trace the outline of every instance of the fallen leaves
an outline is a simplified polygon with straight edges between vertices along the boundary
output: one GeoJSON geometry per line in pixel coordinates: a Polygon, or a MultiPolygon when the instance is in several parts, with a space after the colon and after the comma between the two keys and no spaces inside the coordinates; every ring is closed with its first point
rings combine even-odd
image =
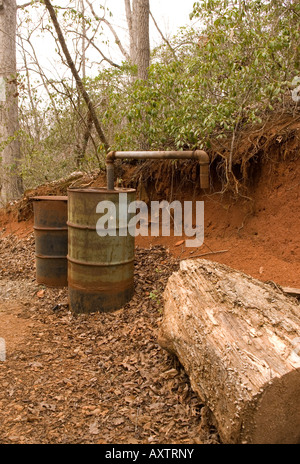
{"type": "Polygon", "coordinates": [[[178,362],[159,347],[156,337],[159,324],[161,320],[162,293],[169,277],[178,267],[178,263],[163,247],[154,247],[149,250],[137,249],[135,268],[135,293],[132,299],[124,308],[111,314],[74,315],[69,312],[67,301],[67,289],[42,289],[35,283],[34,256],[34,243],[31,236],[25,242],[15,239],[4,239],[0,244],[1,257],[11,264],[0,270],[0,277],[5,277],[7,284],[0,288],[0,295],[9,288],[8,298],[14,298],[23,304],[17,316],[23,319],[30,319],[30,335],[8,358],[0,373],[0,400],[2,415],[0,434],[0,443],[133,443],[196,443],[199,435],[201,405],[191,390],[187,376],[178,362]],[[20,263],[25,272],[19,274],[20,263]],[[152,293],[158,298],[148,298],[152,293]],[[157,266],[163,263],[158,273],[157,266]]]}

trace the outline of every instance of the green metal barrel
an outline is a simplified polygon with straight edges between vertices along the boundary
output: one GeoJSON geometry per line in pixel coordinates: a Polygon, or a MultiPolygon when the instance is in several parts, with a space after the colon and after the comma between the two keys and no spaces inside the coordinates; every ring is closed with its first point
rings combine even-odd
{"type": "Polygon", "coordinates": [[[132,215],[128,213],[128,204],[135,201],[136,191],[132,189],[113,190],[99,189],[68,189],[68,269],[69,301],[71,311],[76,313],[109,312],[120,308],[132,298],[134,291],[134,260],[135,238],[128,233],[127,225],[132,215]],[[110,210],[105,208],[106,204],[110,204],[110,210]],[[122,198],[122,208],[120,204],[120,198],[122,198]],[[122,215],[122,221],[120,217],[120,210],[122,215]],[[105,223],[106,216],[109,221],[105,223]],[[124,205],[124,196],[126,201],[124,205]]]}
{"type": "Polygon", "coordinates": [[[65,287],[68,285],[67,272],[68,233],[67,222],[67,208],[68,196],[40,196],[38,197],[33,197],[35,245],[36,267],[36,279],[39,284],[43,284],[49,287],[65,287]]]}

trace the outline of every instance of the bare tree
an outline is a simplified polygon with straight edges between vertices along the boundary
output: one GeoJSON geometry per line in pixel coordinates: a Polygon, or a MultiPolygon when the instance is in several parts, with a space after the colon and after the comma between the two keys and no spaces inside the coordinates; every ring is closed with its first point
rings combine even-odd
{"type": "MultiPolygon", "coordinates": [[[[114,28],[108,20],[104,16],[100,17],[96,14],[90,1],[86,0],[95,19],[104,23],[110,30],[114,37],[116,43],[125,59],[138,67],[138,78],[147,80],[148,76],[148,70],[150,62],[150,46],[149,29],[150,7],[149,0],[124,0],[126,17],[129,35],[129,55],[114,28]]],[[[115,66],[119,66],[114,63],[109,63],[115,66]]],[[[109,62],[107,58],[103,57],[104,58],[109,62]]]]}
{"type": "Polygon", "coordinates": [[[23,191],[21,178],[18,173],[18,167],[20,156],[20,145],[17,136],[18,128],[18,100],[16,70],[16,0],[0,0],[0,159],[1,163],[0,192],[0,202],[4,204],[19,197],[23,191]]]}
{"type": "Polygon", "coordinates": [[[137,22],[136,34],[137,38],[137,47],[136,62],[138,69],[138,78],[144,80],[148,80],[148,70],[150,62],[150,50],[149,27],[149,23],[150,9],[149,0],[138,0],[137,7],[137,16],[136,20],[137,22]]]}
{"type": "Polygon", "coordinates": [[[125,0],[125,9],[127,22],[128,26],[130,45],[130,60],[132,64],[136,64],[137,54],[137,6],[138,0],[125,0]]]}
{"type": "Polygon", "coordinates": [[[69,67],[75,80],[76,84],[78,90],[82,96],[87,106],[90,113],[91,118],[94,124],[100,140],[102,143],[106,152],[109,148],[109,146],[104,133],[101,127],[93,104],[88,94],[72,59],[67,46],[54,9],[50,1],[51,0],[44,0],[44,3],[48,11],[54,26],[59,42],[66,59],[68,67],[69,67]]]}
{"type": "Polygon", "coordinates": [[[146,80],[148,79],[148,70],[150,62],[150,49],[149,26],[150,9],[149,0],[125,0],[125,9],[130,41],[130,62],[138,67],[138,78],[146,80]]]}
{"type": "MultiPolygon", "coordinates": [[[[115,42],[119,48],[120,51],[126,60],[129,61],[130,57],[128,53],[122,43],[115,29],[110,22],[106,19],[104,15],[101,17],[97,15],[93,7],[93,6],[89,0],[86,0],[87,4],[88,4],[92,14],[93,14],[94,18],[97,22],[105,24],[110,30],[110,31],[113,35],[115,40],[115,42]]],[[[119,67],[117,64],[113,63],[106,58],[108,57],[105,57],[106,62],[107,61],[113,66],[119,67]]],[[[103,58],[104,57],[103,52],[99,51],[103,58]]]]}
{"type": "Polygon", "coordinates": [[[166,44],[170,50],[175,60],[176,61],[177,61],[177,57],[175,52],[172,46],[171,45],[169,40],[167,39],[158,25],[158,24],[151,11],[150,12],[151,19],[152,19],[154,24],[162,39],[166,44]]]}
{"type": "Polygon", "coordinates": [[[82,77],[84,81],[86,77],[86,31],[85,12],[85,7],[84,0],[81,0],[80,7],[81,5],[82,22],[81,20],[82,30],[82,54],[81,58],[82,68],[82,77]]]}
{"type": "Polygon", "coordinates": [[[35,102],[31,83],[30,74],[27,58],[27,54],[25,49],[23,45],[23,40],[21,36],[19,36],[19,41],[22,46],[21,51],[22,57],[24,64],[24,70],[26,79],[28,99],[29,99],[29,104],[33,120],[33,131],[32,135],[37,144],[40,142],[40,132],[41,130],[39,118],[39,112],[38,107],[35,102]]]}

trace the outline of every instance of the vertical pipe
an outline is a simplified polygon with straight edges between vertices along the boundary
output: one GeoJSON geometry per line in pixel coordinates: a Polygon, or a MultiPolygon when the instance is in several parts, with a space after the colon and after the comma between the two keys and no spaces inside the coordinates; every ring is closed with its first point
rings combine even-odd
{"type": "Polygon", "coordinates": [[[207,189],[210,187],[210,183],[209,181],[210,177],[209,172],[209,164],[201,164],[200,167],[200,188],[203,189],[207,189]]]}
{"type": "Polygon", "coordinates": [[[108,163],[106,164],[107,176],[107,189],[110,190],[114,190],[114,163],[108,163]]]}

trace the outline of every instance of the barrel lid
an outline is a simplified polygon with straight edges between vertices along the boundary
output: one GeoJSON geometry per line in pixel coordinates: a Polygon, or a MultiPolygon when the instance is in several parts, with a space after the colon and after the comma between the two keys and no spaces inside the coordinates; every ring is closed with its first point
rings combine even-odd
{"type": "Polygon", "coordinates": [[[39,201],[46,201],[44,200],[51,201],[68,201],[68,197],[66,196],[38,196],[34,197],[30,197],[30,200],[39,201]]]}

